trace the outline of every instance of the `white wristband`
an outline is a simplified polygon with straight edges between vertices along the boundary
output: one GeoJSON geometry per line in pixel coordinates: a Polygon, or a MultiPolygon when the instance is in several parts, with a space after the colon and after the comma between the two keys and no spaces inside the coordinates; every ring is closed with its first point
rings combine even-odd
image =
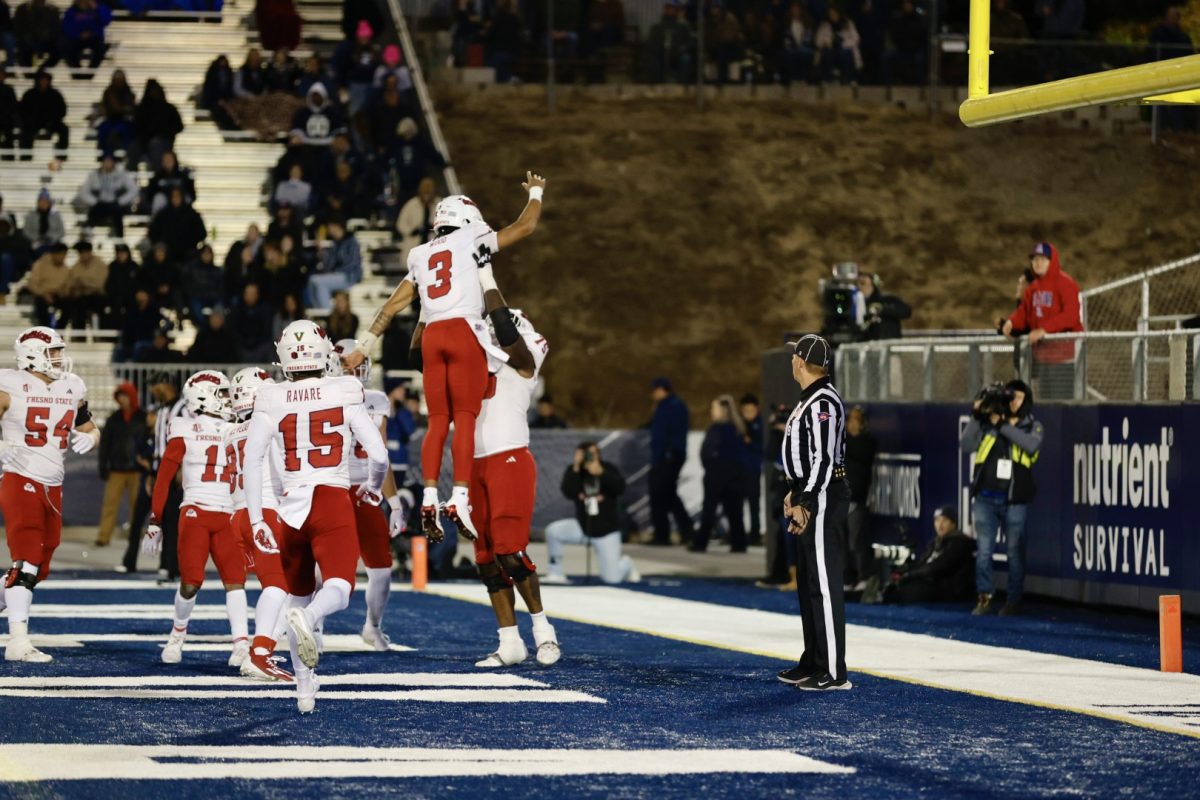
{"type": "Polygon", "coordinates": [[[482,289],[485,293],[488,291],[498,291],[498,286],[495,280],[492,265],[479,268],[479,282],[482,289]]]}
{"type": "Polygon", "coordinates": [[[533,201],[534,200],[541,202],[544,192],[544,188],[540,186],[534,186],[529,189],[529,200],[533,201]]]}
{"type": "Polygon", "coordinates": [[[365,355],[369,355],[371,349],[378,337],[369,331],[359,336],[355,349],[365,355]]]}

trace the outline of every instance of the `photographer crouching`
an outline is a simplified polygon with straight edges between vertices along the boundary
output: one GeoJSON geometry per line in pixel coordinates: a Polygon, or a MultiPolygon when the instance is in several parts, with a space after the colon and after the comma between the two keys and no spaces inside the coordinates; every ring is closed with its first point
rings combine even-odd
{"type": "Polygon", "coordinates": [[[1024,537],[1028,505],[1035,493],[1032,471],[1044,434],[1043,425],[1032,416],[1033,397],[1030,388],[1022,381],[1014,380],[1004,384],[994,384],[983,389],[974,403],[973,416],[959,439],[962,452],[974,453],[974,469],[971,487],[972,512],[977,540],[976,565],[977,604],[971,614],[982,615],[991,612],[993,593],[993,551],[998,531],[1003,527],[1007,543],[1008,582],[1006,603],[999,613],[1004,616],[1017,613],[1023,592],[1024,570],[1024,537]]]}

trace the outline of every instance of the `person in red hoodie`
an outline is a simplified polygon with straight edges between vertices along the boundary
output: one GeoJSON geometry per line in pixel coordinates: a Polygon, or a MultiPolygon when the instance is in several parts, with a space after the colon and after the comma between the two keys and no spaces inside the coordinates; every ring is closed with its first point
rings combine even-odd
{"type": "Polygon", "coordinates": [[[1042,341],[1047,334],[1083,331],[1080,313],[1080,292],[1078,284],[1062,270],[1058,251],[1051,243],[1040,242],[1029,255],[1033,279],[1026,287],[1018,307],[1002,326],[1002,333],[1014,339],[1027,333],[1032,347],[1033,375],[1040,396],[1047,399],[1072,399],[1074,392],[1074,364],[1077,345],[1072,341],[1042,341]]]}
{"type": "Polygon", "coordinates": [[[108,418],[103,427],[98,452],[98,466],[101,479],[106,481],[100,523],[95,546],[104,547],[110,543],[123,495],[127,496],[128,514],[132,521],[141,470],[136,460],[142,443],[147,436],[146,413],[140,408],[137,390],[132,383],[121,383],[113,393],[119,408],[108,418]]]}

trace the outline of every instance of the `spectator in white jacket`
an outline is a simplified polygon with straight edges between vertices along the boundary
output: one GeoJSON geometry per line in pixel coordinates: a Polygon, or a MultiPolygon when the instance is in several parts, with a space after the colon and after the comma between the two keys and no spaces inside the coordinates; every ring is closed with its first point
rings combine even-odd
{"type": "Polygon", "coordinates": [[[420,181],[416,194],[403,205],[398,216],[395,228],[401,250],[401,257],[406,258],[409,250],[430,240],[431,236],[433,215],[441,198],[437,196],[434,181],[427,177],[420,181]]]}
{"type": "Polygon", "coordinates": [[[138,190],[133,178],[122,165],[118,165],[112,153],[105,152],[102,157],[100,167],[89,174],[80,188],[75,201],[76,210],[86,214],[86,224],[89,228],[108,223],[115,237],[123,238],[123,216],[130,212],[138,196],[138,190]]]}
{"type": "Polygon", "coordinates": [[[306,217],[312,210],[313,189],[311,183],[304,179],[303,168],[300,163],[294,163],[290,166],[288,179],[277,183],[274,194],[274,201],[276,205],[286,202],[296,209],[300,217],[306,217]]]}
{"type": "Polygon", "coordinates": [[[861,37],[852,19],[843,16],[834,6],[827,9],[826,17],[817,28],[814,45],[818,52],[818,59],[822,81],[826,83],[834,82],[835,74],[842,84],[857,84],[858,76],[863,64],[860,48],[861,37]]]}
{"type": "Polygon", "coordinates": [[[23,226],[23,233],[33,247],[33,259],[38,258],[53,246],[62,242],[65,236],[65,227],[61,214],[54,205],[49,189],[43,188],[38,193],[35,207],[26,214],[23,226]]]}

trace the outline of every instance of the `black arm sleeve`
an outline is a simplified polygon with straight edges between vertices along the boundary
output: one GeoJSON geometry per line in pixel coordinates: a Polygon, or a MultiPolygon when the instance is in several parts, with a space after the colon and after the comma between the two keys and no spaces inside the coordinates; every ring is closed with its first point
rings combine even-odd
{"type": "Polygon", "coordinates": [[[606,497],[615,498],[624,493],[626,486],[624,478],[618,469],[610,463],[606,462],[602,462],[604,471],[601,477],[601,488],[602,492],[606,497]]]}
{"type": "Polygon", "coordinates": [[[581,474],[576,472],[572,466],[568,466],[564,473],[561,486],[561,491],[566,498],[573,501],[577,499],[582,490],[582,485],[581,474]]]}

